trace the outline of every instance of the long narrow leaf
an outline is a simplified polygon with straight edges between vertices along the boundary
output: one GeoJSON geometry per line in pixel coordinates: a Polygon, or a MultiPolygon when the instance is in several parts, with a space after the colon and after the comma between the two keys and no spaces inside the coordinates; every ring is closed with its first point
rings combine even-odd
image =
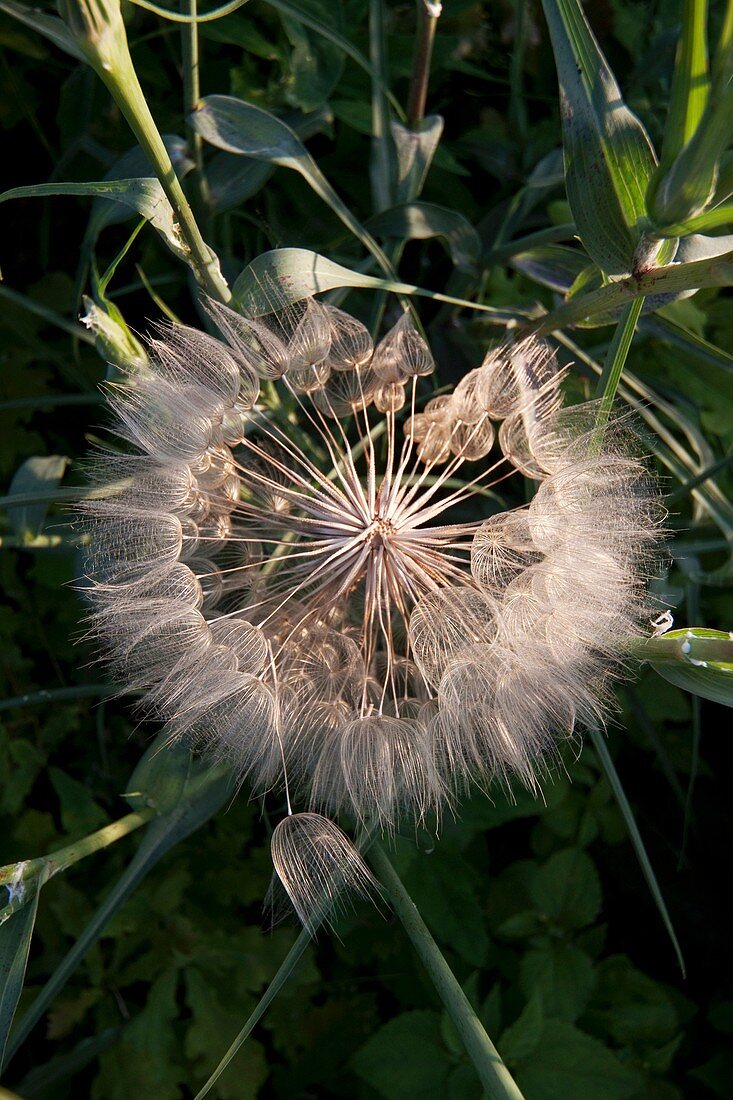
{"type": "Polygon", "coordinates": [[[386,274],[393,275],[390,262],[370,233],[361,225],[337,194],[297,135],[282,121],[265,110],[231,96],[213,95],[204,98],[191,120],[195,130],[209,143],[222,150],[275,164],[298,172],[318,195],[376,259],[386,274]]]}
{"type": "MultiPolygon", "coordinates": [[[[720,254],[687,263],[675,263],[651,270],[642,275],[625,278],[571,299],[543,318],[532,329],[538,334],[546,334],[580,322],[592,317],[609,314],[637,297],[652,297],[657,307],[672,299],[668,295],[677,295],[693,289],[733,285],[733,251],[727,243],[727,250],[720,254]]],[[[607,322],[615,320],[612,315],[607,322]]]]}
{"type": "Polygon", "coordinates": [[[131,178],[83,183],[55,183],[31,185],[18,187],[0,194],[0,203],[17,198],[70,195],[77,196],[88,196],[112,199],[136,211],[157,230],[171,250],[180,258],[188,260],[190,254],[184,243],[172,208],[159,181],[153,178],[131,178]]]}
{"type": "Polygon", "coordinates": [[[227,771],[207,767],[188,783],[185,795],[172,811],[153,820],[147,829],[135,856],[62,962],[21,1019],[8,1045],[8,1060],[15,1054],[55,997],[98,938],[109,921],[155,864],[177,843],[189,835],[207,821],[223,804],[232,792],[231,774],[227,771]]]}
{"type": "Polygon", "coordinates": [[[22,989],[37,911],[41,887],[48,877],[48,872],[44,871],[33,883],[33,896],[16,912],[10,918],[0,925],[0,1072],[4,1069],[6,1048],[8,1037],[22,989]]]}
{"type": "Polygon", "coordinates": [[[659,167],[666,170],[694,133],[707,105],[710,87],[707,44],[707,0],[682,0],[682,31],[678,40],[674,72],[659,167]]]}
{"type": "Polygon", "coordinates": [[[517,311],[503,310],[455,298],[388,278],[379,278],[349,269],[309,250],[296,248],[283,248],[261,254],[247,266],[237,279],[233,287],[233,300],[246,315],[254,317],[268,314],[284,308],[287,304],[298,301],[315,294],[343,287],[362,287],[393,292],[400,295],[425,297],[489,314],[500,323],[505,324],[516,319],[517,311]]]}
{"type": "Polygon", "coordinates": [[[560,85],[567,195],[582,242],[589,254],[607,274],[624,274],[631,271],[634,253],[641,236],[637,222],[646,214],[645,191],[657,164],[654,149],[642,124],[624,103],[619,86],[587,22],[579,0],[543,0],[543,7],[550,32],[560,85]]]}
{"type": "Polygon", "coordinates": [[[608,749],[603,733],[597,727],[590,730],[592,741],[626,824],[639,863],[643,874],[673,946],[683,977],[686,972],[683,954],[656,876],[637,825],[635,817],[608,749]]]}

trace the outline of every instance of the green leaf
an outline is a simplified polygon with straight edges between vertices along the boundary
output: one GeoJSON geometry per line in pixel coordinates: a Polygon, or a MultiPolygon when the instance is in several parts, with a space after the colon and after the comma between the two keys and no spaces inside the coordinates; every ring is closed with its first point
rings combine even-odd
{"type": "Polygon", "coordinates": [[[421,120],[416,129],[411,129],[393,120],[390,127],[395,147],[397,176],[395,195],[397,204],[407,203],[420,195],[430,166],[437,151],[444,124],[442,117],[435,115],[430,115],[421,120]]]}
{"type": "Polygon", "coordinates": [[[368,287],[376,289],[392,289],[398,286],[401,291],[408,289],[402,284],[396,284],[348,269],[318,254],[305,249],[285,248],[264,253],[254,259],[237,278],[232,288],[233,299],[245,315],[255,317],[278,311],[287,305],[315,294],[341,287],[368,287]]]}
{"type": "Polygon", "coordinates": [[[660,169],[667,169],[695,131],[707,105],[710,88],[707,43],[707,0],[682,0],[682,31],[678,40],[674,72],[660,160],[660,169]]]}
{"type": "Polygon", "coordinates": [[[538,1043],[529,1056],[516,1066],[516,1077],[520,1088],[533,1100],[626,1100],[639,1094],[644,1081],[637,1071],[622,1064],[614,1054],[599,1042],[567,1023],[552,1020],[546,1022],[538,1043]]]}
{"type": "Polygon", "coordinates": [[[593,1000],[593,1015],[602,1018],[604,1027],[612,1041],[626,1047],[646,1048],[647,1058],[649,1047],[670,1041],[678,1032],[681,1017],[675,1006],[675,995],[634,967],[626,956],[613,956],[602,961],[598,968],[598,985],[593,1000]]]}
{"type": "Polygon", "coordinates": [[[597,270],[596,266],[589,267],[587,257],[578,250],[555,244],[549,244],[517,253],[509,259],[510,266],[534,281],[559,293],[567,294],[573,287],[582,273],[597,270]]]}
{"type": "Polygon", "coordinates": [[[498,1042],[498,1046],[504,1060],[510,1065],[515,1065],[532,1056],[540,1043],[545,1025],[545,1020],[542,997],[539,991],[535,991],[514,1023],[504,1031],[498,1042]]]}
{"type": "MultiPolygon", "coordinates": [[[[206,168],[209,196],[212,208],[221,213],[237,206],[257,193],[263,186],[276,167],[269,162],[250,159],[241,155],[221,152],[215,155],[206,168]]],[[[286,122],[302,141],[326,129],[330,121],[330,113],[325,109],[304,115],[299,112],[293,112],[286,122]]]]}
{"type": "Polygon", "coordinates": [[[64,832],[71,836],[84,835],[107,824],[107,815],[95,801],[89,788],[85,784],[74,779],[59,768],[53,766],[47,770],[49,778],[59,800],[61,821],[64,832]]]}
{"type": "MultiPolygon", "coordinates": [[[[23,496],[52,492],[59,484],[70,461],[65,455],[33,456],[24,462],[14,475],[9,488],[9,496],[23,496]]],[[[50,501],[49,497],[49,501],[8,507],[8,520],[15,533],[23,540],[32,540],[42,533],[50,501]]]]}
{"type": "Polygon", "coordinates": [[[52,183],[18,187],[0,194],[0,202],[16,198],[68,195],[110,198],[136,211],[156,229],[170,249],[180,258],[189,261],[189,251],[183,240],[171,206],[158,180],[153,178],[131,178],[82,183],[52,183]]]}
{"type": "Polygon", "coordinates": [[[255,258],[238,277],[232,289],[234,306],[250,317],[262,316],[283,309],[289,304],[313,295],[342,287],[359,287],[390,291],[397,294],[421,296],[493,315],[505,322],[516,314],[477,303],[473,303],[387,278],[379,278],[346,268],[312,251],[298,248],[283,248],[264,253],[255,258]]]}
{"type": "Polygon", "coordinates": [[[684,244],[690,246],[682,255],[693,255],[693,250],[713,253],[688,262],[677,262],[650,270],[638,276],[621,279],[568,300],[537,323],[532,330],[538,334],[546,334],[584,321],[589,318],[604,318],[603,323],[612,323],[616,320],[615,311],[639,296],[652,297],[651,308],[659,308],[681,293],[706,287],[720,287],[733,285],[733,254],[730,237],[712,238],[699,236],[688,238],[680,243],[679,256],[684,244]]]}
{"type": "Polygon", "coordinates": [[[124,797],[133,810],[138,811],[146,807],[154,807],[159,814],[170,814],[182,799],[191,771],[193,759],[190,748],[181,742],[171,744],[170,739],[166,733],[161,733],[146,751],[132,774],[124,797]]]}
{"type": "Polygon", "coordinates": [[[48,39],[65,52],[79,61],[87,61],[72,35],[62,20],[43,11],[11,0],[0,0],[0,9],[48,39]]]}
{"type": "Polygon", "coordinates": [[[695,233],[704,233],[730,224],[733,220],[733,202],[723,202],[700,213],[690,215],[683,220],[672,224],[668,224],[658,231],[665,236],[672,237],[688,236],[695,233]]]}
{"type": "Polygon", "coordinates": [[[403,239],[426,239],[438,237],[444,238],[454,266],[471,271],[478,262],[481,251],[481,241],[476,231],[465,216],[454,210],[431,203],[413,202],[386,210],[372,218],[367,225],[376,236],[403,239]]]}
{"type": "MultiPolygon", "coordinates": [[[[33,890],[33,894],[22,906],[0,925],[0,1073],[4,1067],[6,1047],[8,1037],[22,989],[36,916],[41,888],[48,876],[48,869],[44,869],[31,886],[20,885],[18,889],[33,890]]],[[[8,903],[13,899],[10,885],[8,885],[8,903]]]]}
{"type": "Polygon", "coordinates": [[[530,886],[530,894],[539,911],[565,929],[579,929],[591,923],[598,915],[601,904],[601,889],[598,874],[594,865],[586,853],[574,848],[555,853],[540,869],[530,886]]]}
{"type": "Polygon", "coordinates": [[[178,981],[178,970],[171,969],[163,972],[152,985],[145,1006],[126,1027],[118,1043],[100,1057],[100,1071],[96,1078],[91,1096],[92,1100],[128,1100],[133,1093],[141,1100],[178,1100],[185,1077],[184,1067],[179,1063],[177,1034],[174,1026],[179,1014],[176,996],[178,981]]]}
{"type": "Polygon", "coordinates": [[[192,126],[207,141],[219,149],[297,171],[321,199],[328,204],[336,215],[375,257],[386,272],[392,274],[390,262],[371,235],[357,220],[339,197],[299,138],[284,122],[265,110],[231,96],[213,95],[201,100],[198,108],[191,117],[192,126]]]}
{"type": "Polygon", "coordinates": [[[583,1011],[595,984],[595,975],[592,961],[586,953],[572,944],[548,941],[540,946],[530,949],[520,963],[519,978],[520,988],[527,998],[539,991],[546,1015],[568,1022],[574,1022],[583,1011]]]}
{"type": "MultiPolygon", "coordinates": [[[[117,195],[109,196],[99,195],[93,201],[81,251],[91,253],[103,229],[108,226],[125,220],[137,212],[147,217],[144,211],[131,202],[127,203],[117,195]]],[[[105,175],[104,182],[152,181],[153,165],[142,149],[136,145],[117,159],[105,175]]],[[[189,156],[185,139],[175,134],[163,134],[162,139],[179,179],[183,179],[196,166],[189,156]]]]}
{"type": "Polygon", "coordinates": [[[733,126],[730,119],[733,112],[733,83],[720,94],[712,96],[695,132],[667,170],[657,172],[650,185],[648,201],[649,215],[659,232],[667,236],[675,236],[674,227],[701,214],[712,200],[716,190],[721,160],[730,143],[733,126]]]}
{"type": "Polygon", "coordinates": [[[440,1019],[436,1013],[424,1011],[414,1011],[401,1014],[380,1028],[354,1056],[351,1063],[358,1076],[368,1083],[384,1100],[445,1100],[447,1093],[447,1078],[452,1064],[441,1038],[440,1019]]]}
{"type": "Polygon", "coordinates": [[[659,638],[649,639],[639,652],[665,680],[698,696],[729,706],[733,706],[733,634],[704,628],[685,628],[671,631],[659,638]]]}
{"type": "Polygon", "coordinates": [[[340,79],[344,65],[344,54],[342,48],[312,29],[301,20],[301,8],[317,18],[321,26],[330,23],[337,33],[342,28],[343,20],[340,2],[317,0],[300,0],[300,6],[292,5],[292,15],[278,8],[284,29],[293,47],[290,59],[292,78],[286,92],[288,101],[305,112],[316,109],[324,104],[340,79]]]}
{"type": "Polygon", "coordinates": [[[196,830],[216,812],[232,794],[232,777],[229,770],[204,762],[193,769],[176,806],[168,813],[152,820],[148,826],[136,854],[81,934],[20,1021],[9,1049],[9,1057],[15,1053],[84,957],[99,937],[109,921],[146,875],[173,846],[196,830]]]}
{"type": "Polygon", "coordinates": [[[542,0],[551,37],[560,87],[567,196],[581,240],[589,255],[609,275],[626,274],[632,270],[634,253],[641,236],[637,223],[646,213],[645,191],[657,164],[654,149],[642,124],[624,103],[619,86],[587,22],[579,0],[542,0]]]}

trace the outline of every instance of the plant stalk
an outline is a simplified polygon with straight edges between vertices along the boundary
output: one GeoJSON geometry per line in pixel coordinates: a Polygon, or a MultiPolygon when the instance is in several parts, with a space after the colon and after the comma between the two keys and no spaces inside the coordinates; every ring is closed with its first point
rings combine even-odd
{"type": "Polygon", "coordinates": [[[612,339],[596,389],[596,397],[602,399],[597,418],[597,427],[604,428],[609,418],[626,360],[643,304],[644,298],[640,296],[627,304],[623,310],[612,339]]]}
{"type": "Polygon", "coordinates": [[[408,95],[407,112],[407,124],[410,129],[415,129],[424,118],[427,96],[434,39],[438,20],[442,10],[442,4],[436,0],[418,0],[417,33],[410,86],[408,95]]]}
{"type": "Polygon", "coordinates": [[[187,140],[195,165],[195,170],[192,177],[195,190],[195,197],[198,201],[197,210],[204,226],[208,207],[208,190],[203,161],[203,139],[191,123],[191,117],[197,108],[200,100],[200,54],[198,28],[198,0],[181,0],[181,11],[190,18],[181,28],[184,116],[186,120],[187,140]]]}
{"type": "Polygon", "coordinates": [[[198,282],[208,294],[223,302],[230,301],[231,293],[222,275],[216,255],[204,240],[147,103],[133,63],[118,0],[64,0],[63,9],[66,21],[85,57],[107,88],[132,130],[140,146],[150,161],[177,218],[182,238],[189,252],[189,261],[198,282]]]}
{"type": "Polygon", "coordinates": [[[461,1038],[486,1092],[491,1100],[523,1100],[523,1096],[482,1025],[463,990],[451,970],[379,842],[375,841],[369,849],[368,857],[387,895],[461,1038]]]}
{"type": "MultiPolygon", "coordinates": [[[[132,812],[83,838],[45,856],[37,857],[23,863],[20,881],[25,881],[34,878],[44,866],[49,868],[49,878],[67,869],[75,863],[100,850],[107,847],[150,821],[158,812],[152,807],[147,807],[142,810],[132,812]]],[[[0,868],[0,886],[14,880],[18,863],[0,868]]]]}

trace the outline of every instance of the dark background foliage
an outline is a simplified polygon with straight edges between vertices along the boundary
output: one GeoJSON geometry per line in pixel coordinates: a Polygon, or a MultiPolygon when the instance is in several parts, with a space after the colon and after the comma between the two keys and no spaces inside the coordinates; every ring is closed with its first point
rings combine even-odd
{"type": "MultiPolygon", "coordinates": [[[[529,1100],[674,1100],[733,1096],[731,926],[720,897],[730,869],[730,712],[691,697],[644,669],[619,690],[619,714],[607,737],[682,944],[688,972],[683,980],[606,779],[590,746],[569,753],[541,801],[517,790],[513,804],[499,789],[476,795],[440,833],[398,836],[393,854],[405,883],[529,1100]]],[[[161,1100],[194,1095],[242,1024],[296,936],[293,926],[263,932],[260,906],[270,878],[267,811],[242,795],[166,856],[115,917],[12,1064],[5,1084],[23,1097],[161,1100]]],[[[83,698],[19,701],[27,693],[100,683],[102,674],[80,636],[83,605],[73,585],[82,568],[74,546],[14,549],[11,528],[3,519],[0,693],[15,703],[0,712],[0,864],[44,853],[127,812],[121,795],[154,730],[135,725],[124,702],[83,698]]],[[[394,918],[360,907],[332,938],[322,934],[260,1027],[216,1087],[221,1098],[357,1098],[478,1100],[480,1089],[458,1040],[394,918]]],[[[439,26],[427,107],[445,117],[445,134],[422,198],[461,211],[489,248],[529,172],[560,143],[555,68],[540,9],[527,3],[522,96],[513,95],[514,4],[450,0],[439,26]]],[[[231,92],[305,126],[310,152],[362,222],[369,220],[369,82],[341,52],[259,0],[203,30],[202,92],[231,92]]],[[[0,123],[3,139],[2,189],[39,181],[99,179],[131,144],[129,131],[96,76],[20,25],[0,15],[0,123]]],[[[35,455],[68,455],[67,487],[84,481],[79,462],[104,421],[97,390],[106,366],[92,349],[5,296],[0,299],[0,469],[6,486],[23,460],[35,455]]],[[[5,285],[71,320],[79,314],[79,286],[89,289],[80,248],[89,216],[89,200],[29,198],[3,208],[1,247],[5,285]]],[[[357,254],[339,222],[298,176],[280,169],[209,229],[234,274],[258,252],[280,245],[297,245],[342,258],[357,254]]],[[[592,0],[585,9],[632,105],[656,138],[664,121],[678,17],[677,4],[592,0]]],[[[651,322],[639,328],[629,367],[684,414],[720,456],[733,444],[733,374],[675,346],[651,322]]],[[[130,858],[135,837],[85,861],[44,888],[23,1003],[28,1003],[62,959],[130,858]]],[[[119,268],[111,293],[134,330],[161,314],[150,290],[186,321],[195,321],[185,275],[148,228],[119,268]]],[[[131,7],[128,29],[139,74],[162,132],[182,133],[179,29],[131,7]]],[[[691,582],[691,562],[712,570],[721,560],[697,547],[707,528],[679,501],[672,519],[691,549],[677,558],[664,592],[678,604],[680,620],[727,629],[733,620],[732,592],[691,582]]],[[[479,363],[492,332],[467,314],[427,306],[423,312],[445,382],[479,363]]],[[[726,349],[733,334],[729,292],[704,291],[670,309],[689,330],[726,349]]],[[[496,306],[550,303],[553,295],[511,266],[495,265],[480,275],[481,300],[496,306]]],[[[391,87],[405,101],[414,38],[414,6],[389,4],[388,38],[391,87]]],[[[403,279],[440,290],[458,277],[441,243],[408,242],[401,267],[403,279]]],[[[366,53],[368,12],[365,0],[309,0],[300,7],[326,18],[366,53]]],[[[562,187],[556,186],[525,217],[521,232],[569,220],[562,187]]],[[[96,250],[101,271],[127,240],[130,223],[106,228],[96,250]]],[[[68,515],[57,505],[46,519],[45,534],[69,539],[68,515]]],[[[573,335],[600,359],[609,329],[573,335]]],[[[589,382],[575,369],[569,386],[585,393],[589,382]]]]}

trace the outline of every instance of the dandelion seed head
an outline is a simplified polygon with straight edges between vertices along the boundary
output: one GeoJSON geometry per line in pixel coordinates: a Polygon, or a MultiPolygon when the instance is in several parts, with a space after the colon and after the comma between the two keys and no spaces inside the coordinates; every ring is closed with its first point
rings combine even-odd
{"type": "Polygon", "coordinates": [[[305,924],[327,879],[366,890],[369,874],[328,814],[393,831],[404,816],[419,824],[474,783],[517,776],[533,789],[556,747],[584,722],[602,720],[608,704],[606,684],[649,615],[646,585],[662,516],[655,490],[644,466],[613,427],[598,436],[594,408],[563,409],[554,353],[535,340],[493,351],[450,392],[423,402],[434,357],[406,312],[374,347],[365,325],[329,304],[310,299],[253,320],[215,302],[205,304],[221,338],[180,326],[160,327],[149,346],[149,363],[107,392],[119,435],[135,452],[99,451],[91,463],[96,492],[83,508],[90,531],[91,625],[117,679],[141,694],[146,713],[165,722],[172,739],[184,738],[228,763],[260,793],[279,788],[306,812],[291,814],[275,829],[273,856],[278,877],[305,924]],[[491,515],[486,491],[515,470],[541,482],[529,506],[491,515]]]}

